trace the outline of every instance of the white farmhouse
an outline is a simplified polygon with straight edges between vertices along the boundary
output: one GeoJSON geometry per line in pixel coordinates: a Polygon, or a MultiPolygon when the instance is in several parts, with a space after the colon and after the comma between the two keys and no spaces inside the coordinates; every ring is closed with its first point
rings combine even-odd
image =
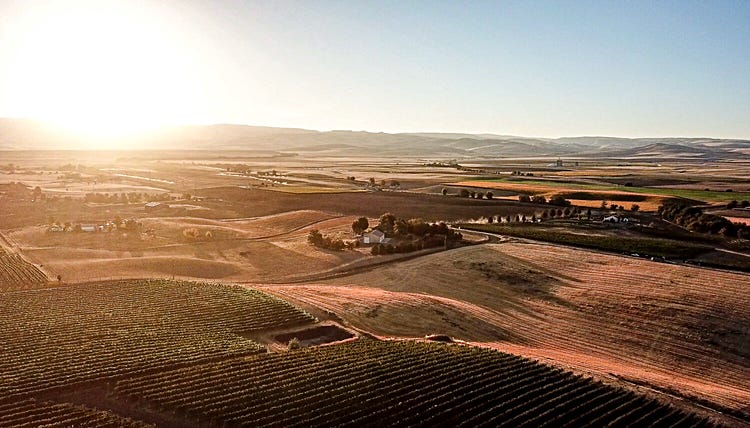
{"type": "Polygon", "coordinates": [[[371,244],[382,243],[386,242],[386,238],[384,232],[376,229],[362,235],[362,242],[365,244],[371,244]]]}

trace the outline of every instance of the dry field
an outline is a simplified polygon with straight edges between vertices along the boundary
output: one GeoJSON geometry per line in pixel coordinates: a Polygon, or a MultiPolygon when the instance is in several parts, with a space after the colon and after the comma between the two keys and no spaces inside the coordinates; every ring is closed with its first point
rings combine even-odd
{"type": "Polygon", "coordinates": [[[45,233],[46,227],[34,226],[10,231],[7,235],[30,260],[41,265],[54,276],[60,274],[65,283],[105,279],[146,278],[215,279],[244,282],[277,281],[287,277],[322,271],[369,256],[364,250],[335,252],[315,249],[308,244],[306,238],[311,229],[318,228],[328,234],[339,234],[347,239],[351,237],[351,227],[354,217],[342,217],[322,212],[305,210],[257,218],[220,221],[195,218],[148,218],[143,220],[144,227],[155,230],[153,236],[131,234],[127,236],[111,233],[45,233]],[[199,233],[197,238],[186,237],[183,232],[195,228],[199,233]],[[210,232],[212,237],[206,238],[206,232],[210,232]]]}
{"type": "Polygon", "coordinates": [[[301,302],[325,307],[355,325],[370,328],[380,335],[417,336],[438,332],[442,328],[461,338],[606,377],[614,375],[692,396],[748,413],[750,368],[750,300],[745,289],[750,277],[742,274],[665,264],[549,245],[507,243],[495,245],[464,248],[412,260],[371,272],[330,281],[330,285],[280,286],[266,289],[301,302]],[[493,334],[506,340],[487,340],[493,334]]]}

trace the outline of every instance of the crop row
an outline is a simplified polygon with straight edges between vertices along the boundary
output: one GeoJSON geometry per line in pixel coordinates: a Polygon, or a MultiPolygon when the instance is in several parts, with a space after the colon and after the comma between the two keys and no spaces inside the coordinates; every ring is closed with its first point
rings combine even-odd
{"type": "Polygon", "coordinates": [[[260,345],[242,337],[238,333],[310,322],[313,317],[284,301],[255,290],[220,285],[165,281],[124,281],[111,283],[76,285],[50,289],[2,293],[0,302],[0,396],[19,395],[68,384],[212,360],[254,354],[263,350],[260,345]]]}
{"type": "Polygon", "coordinates": [[[651,399],[525,359],[491,350],[442,344],[361,340],[356,342],[314,349],[310,348],[278,354],[267,354],[189,367],[121,380],[115,384],[115,394],[121,398],[170,413],[176,412],[191,420],[233,426],[445,426],[581,426],[626,425],[711,426],[707,421],[651,399]]]}
{"type": "Polygon", "coordinates": [[[0,428],[9,427],[19,428],[24,427],[97,427],[146,427],[146,424],[117,416],[111,413],[65,403],[64,404],[38,401],[34,399],[26,399],[3,404],[0,404],[0,428]]]}
{"type": "Polygon", "coordinates": [[[45,283],[47,279],[46,275],[37,267],[23,259],[20,255],[3,252],[0,256],[0,288],[5,289],[25,288],[31,286],[45,283]]]}

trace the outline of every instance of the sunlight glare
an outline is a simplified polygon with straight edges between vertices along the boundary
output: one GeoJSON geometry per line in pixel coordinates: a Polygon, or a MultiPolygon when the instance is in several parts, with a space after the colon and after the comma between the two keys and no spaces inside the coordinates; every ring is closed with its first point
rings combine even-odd
{"type": "Polygon", "coordinates": [[[60,2],[36,11],[23,22],[23,39],[17,50],[11,74],[18,104],[23,105],[26,114],[46,121],[84,139],[91,148],[114,148],[124,140],[167,124],[185,121],[190,115],[189,93],[194,79],[187,45],[179,40],[178,33],[165,24],[166,20],[155,10],[144,10],[121,3],[99,2],[82,2],[74,4],[60,2]]]}

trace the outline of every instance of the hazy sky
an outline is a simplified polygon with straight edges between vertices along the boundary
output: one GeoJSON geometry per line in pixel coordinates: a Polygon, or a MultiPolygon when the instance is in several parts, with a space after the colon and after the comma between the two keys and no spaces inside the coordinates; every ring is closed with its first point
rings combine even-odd
{"type": "Polygon", "coordinates": [[[191,1],[0,1],[0,116],[43,118],[94,132],[123,131],[165,123],[236,123],[321,129],[348,129],[392,132],[405,131],[487,132],[531,136],[610,135],[621,136],[704,136],[750,138],[750,1],[467,1],[191,1]]]}

